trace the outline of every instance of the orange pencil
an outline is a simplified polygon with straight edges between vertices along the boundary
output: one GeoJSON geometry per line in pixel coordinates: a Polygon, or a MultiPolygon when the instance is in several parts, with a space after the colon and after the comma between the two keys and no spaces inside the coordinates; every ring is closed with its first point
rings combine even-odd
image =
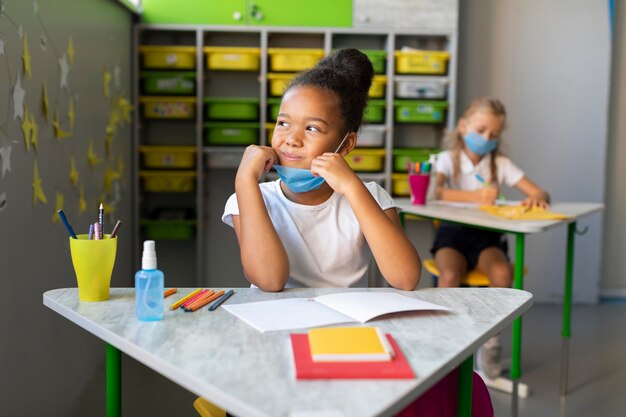
{"type": "Polygon", "coordinates": [[[177,292],[177,288],[170,288],[172,289],[165,290],[164,293],[164,298],[166,298],[171,295],[177,292]]]}
{"type": "Polygon", "coordinates": [[[191,298],[184,303],[182,304],[181,308],[185,309],[185,310],[191,305],[197,301],[211,295],[214,291],[209,289],[205,289],[199,293],[195,296],[191,298]]]}
{"type": "Polygon", "coordinates": [[[220,290],[209,297],[204,299],[200,300],[192,306],[190,307],[188,311],[195,311],[200,308],[201,308],[216,299],[220,297],[224,294],[224,290],[220,290]]]}
{"type": "Polygon", "coordinates": [[[203,289],[199,288],[198,289],[194,291],[180,300],[176,302],[170,306],[170,310],[175,310],[188,300],[196,295],[202,291],[202,290],[203,289]]]}

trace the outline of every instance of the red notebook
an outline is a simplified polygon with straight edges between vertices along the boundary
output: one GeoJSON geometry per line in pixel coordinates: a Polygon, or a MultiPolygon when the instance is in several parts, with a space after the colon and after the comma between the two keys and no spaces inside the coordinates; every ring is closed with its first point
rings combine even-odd
{"type": "Polygon", "coordinates": [[[312,359],[307,334],[290,334],[291,338],[296,372],[296,379],[409,379],[416,378],[410,366],[396,342],[390,334],[386,335],[395,353],[394,357],[391,361],[373,362],[314,362],[312,359]]]}

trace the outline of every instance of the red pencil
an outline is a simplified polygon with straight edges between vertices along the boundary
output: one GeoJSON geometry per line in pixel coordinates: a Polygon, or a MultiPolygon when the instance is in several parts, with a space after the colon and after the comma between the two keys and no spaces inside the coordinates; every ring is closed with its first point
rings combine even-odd
{"type": "Polygon", "coordinates": [[[200,308],[201,308],[216,299],[220,297],[224,294],[224,290],[221,290],[217,292],[208,297],[201,300],[199,300],[191,306],[189,307],[187,311],[195,311],[200,308]]]}

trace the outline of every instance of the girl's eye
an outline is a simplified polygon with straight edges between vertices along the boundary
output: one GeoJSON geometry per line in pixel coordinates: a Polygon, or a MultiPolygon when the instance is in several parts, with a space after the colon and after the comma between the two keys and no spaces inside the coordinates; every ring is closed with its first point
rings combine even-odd
{"type": "Polygon", "coordinates": [[[278,120],[276,124],[276,126],[284,127],[288,126],[288,123],[284,121],[280,120],[278,120]]]}
{"type": "Polygon", "coordinates": [[[307,129],[308,130],[315,132],[319,132],[321,131],[318,127],[314,126],[308,126],[307,129]]]}

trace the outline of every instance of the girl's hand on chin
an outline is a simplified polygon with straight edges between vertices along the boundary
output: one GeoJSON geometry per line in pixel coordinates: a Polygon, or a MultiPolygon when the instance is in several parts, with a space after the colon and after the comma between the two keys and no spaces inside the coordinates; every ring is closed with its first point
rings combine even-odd
{"type": "Polygon", "coordinates": [[[278,163],[278,157],[273,148],[265,146],[250,145],[245,150],[241,160],[237,174],[237,176],[252,176],[256,181],[260,180],[263,174],[269,172],[273,164],[278,163]]]}
{"type": "Polygon", "coordinates": [[[342,155],[335,153],[324,153],[313,160],[311,167],[311,172],[315,175],[323,177],[324,179],[334,191],[340,194],[346,194],[350,189],[354,181],[355,180],[360,181],[358,177],[350,167],[342,155]]]}

